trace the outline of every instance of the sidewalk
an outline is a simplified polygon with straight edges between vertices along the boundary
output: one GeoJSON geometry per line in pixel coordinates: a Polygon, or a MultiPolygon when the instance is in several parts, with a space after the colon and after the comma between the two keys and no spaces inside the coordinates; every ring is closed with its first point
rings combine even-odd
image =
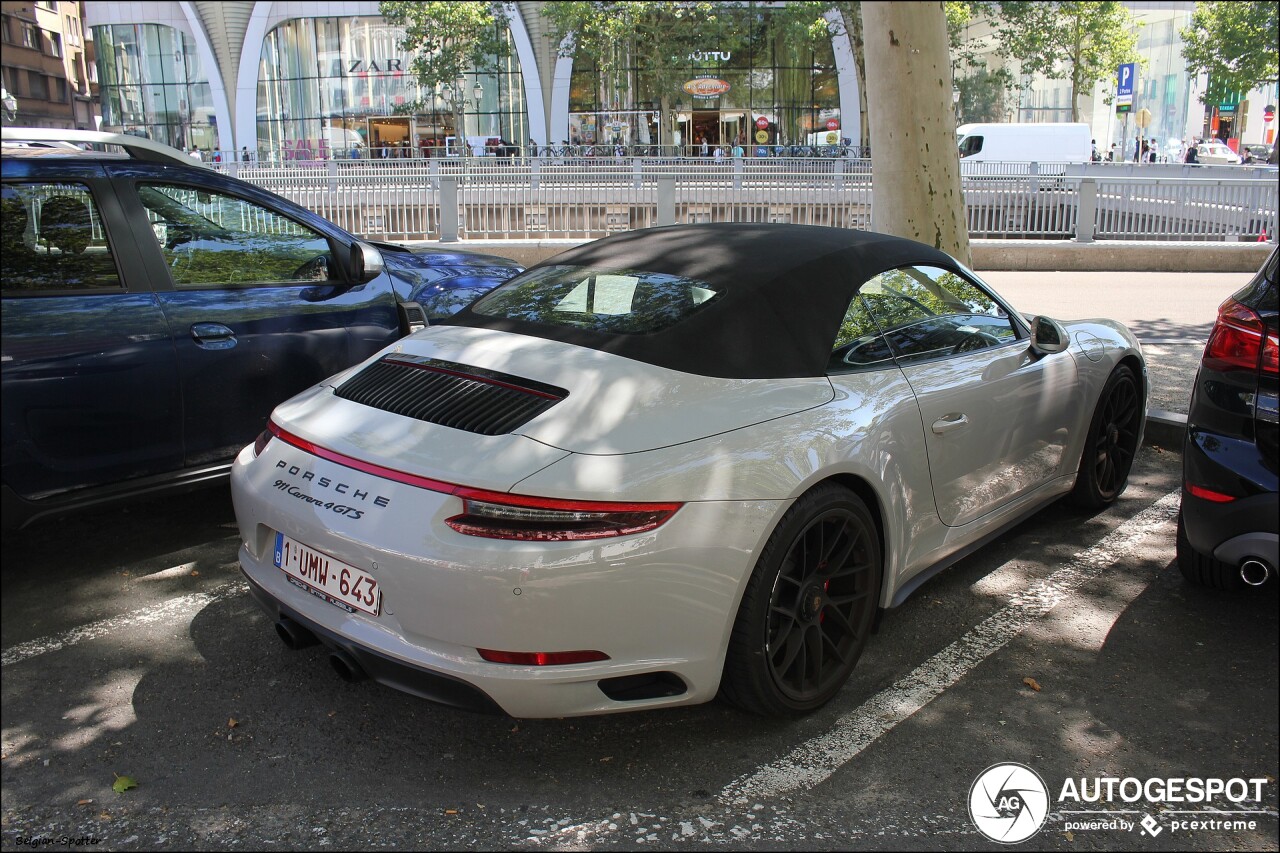
{"type": "MultiPolygon", "coordinates": [[[[1258,269],[1275,246],[1275,242],[1181,241],[1144,241],[1110,240],[1081,243],[1071,240],[998,240],[976,239],[971,241],[972,267],[979,272],[997,270],[1043,271],[1252,272],[1258,269]]],[[[527,267],[589,240],[581,239],[517,239],[501,240],[477,239],[444,243],[437,241],[397,241],[409,246],[428,246],[498,255],[512,259],[527,267]]]]}

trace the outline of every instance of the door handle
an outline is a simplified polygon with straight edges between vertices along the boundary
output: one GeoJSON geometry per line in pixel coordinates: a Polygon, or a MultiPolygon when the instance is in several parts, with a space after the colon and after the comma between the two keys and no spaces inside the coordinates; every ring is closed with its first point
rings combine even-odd
{"type": "Polygon", "coordinates": [[[198,345],[206,349],[228,349],[235,346],[237,342],[234,332],[223,324],[217,323],[196,323],[191,326],[191,335],[198,345]]]}
{"type": "Polygon", "coordinates": [[[953,430],[967,426],[969,422],[967,415],[956,413],[954,414],[949,414],[935,421],[932,426],[932,431],[936,434],[940,435],[953,430]]]}

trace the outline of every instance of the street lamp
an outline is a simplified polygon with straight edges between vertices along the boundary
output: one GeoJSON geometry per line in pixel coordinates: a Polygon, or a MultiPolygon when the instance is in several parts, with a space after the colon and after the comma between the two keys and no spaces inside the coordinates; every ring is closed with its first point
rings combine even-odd
{"type": "Polygon", "coordinates": [[[952,93],[953,112],[955,116],[957,123],[959,123],[960,116],[959,111],[959,104],[961,97],[961,91],[957,88],[953,88],[952,93]]]}
{"type": "Polygon", "coordinates": [[[0,88],[0,100],[3,104],[4,113],[4,117],[12,122],[16,117],[18,105],[15,97],[9,93],[6,89],[0,88]]]}

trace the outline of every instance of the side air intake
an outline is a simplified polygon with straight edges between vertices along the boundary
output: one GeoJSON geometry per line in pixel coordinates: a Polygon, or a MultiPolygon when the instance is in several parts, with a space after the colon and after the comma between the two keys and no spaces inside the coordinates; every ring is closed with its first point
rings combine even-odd
{"type": "Polygon", "coordinates": [[[565,389],[498,372],[450,362],[402,354],[386,355],[339,386],[335,392],[338,397],[410,418],[483,435],[509,434],[569,395],[565,389]]]}

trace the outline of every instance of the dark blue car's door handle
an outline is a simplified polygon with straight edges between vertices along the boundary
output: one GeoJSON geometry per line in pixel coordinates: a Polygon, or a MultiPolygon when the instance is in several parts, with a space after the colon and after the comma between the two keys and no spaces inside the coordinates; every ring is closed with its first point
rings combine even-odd
{"type": "Polygon", "coordinates": [[[191,326],[191,334],[197,345],[203,348],[220,350],[234,347],[237,342],[233,331],[224,325],[217,323],[196,323],[191,326]]]}

